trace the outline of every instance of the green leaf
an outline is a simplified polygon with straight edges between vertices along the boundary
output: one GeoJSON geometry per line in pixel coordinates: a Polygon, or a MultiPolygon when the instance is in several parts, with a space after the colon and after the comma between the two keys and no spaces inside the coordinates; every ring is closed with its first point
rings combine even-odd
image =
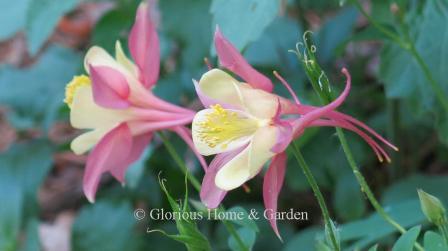
{"type": "Polygon", "coordinates": [[[377,251],[378,247],[378,244],[376,244],[370,248],[369,249],[368,251],[377,251]]]}
{"type": "Polygon", "coordinates": [[[26,237],[24,245],[21,251],[39,251],[41,250],[39,236],[38,227],[39,229],[39,220],[36,218],[32,218],[32,219],[28,221],[26,229],[26,237]]]}
{"type": "MultiPolygon", "coordinates": [[[[255,243],[256,237],[256,233],[253,229],[245,227],[242,227],[237,230],[238,233],[248,250],[251,250],[253,246],[255,243]]],[[[242,249],[234,237],[231,235],[228,240],[228,244],[230,249],[233,251],[244,251],[246,250],[242,249]]]]}
{"type": "Polygon", "coordinates": [[[240,226],[249,228],[250,229],[255,232],[259,232],[259,230],[255,221],[254,220],[249,218],[249,214],[245,208],[239,206],[235,206],[227,210],[229,212],[233,212],[239,214],[237,215],[242,215],[242,220],[234,219],[230,220],[240,226]]]}
{"type": "Polygon", "coordinates": [[[84,207],[76,219],[72,228],[72,251],[95,251],[100,250],[115,251],[130,250],[129,248],[132,244],[132,231],[135,225],[132,209],[129,203],[124,203],[116,204],[105,201],[99,201],[94,204],[84,207]]]}
{"type": "Polygon", "coordinates": [[[337,216],[346,221],[353,220],[360,218],[366,211],[366,206],[364,198],[359,186],[355,178],[352,173],[348,173],[343,176],[337,180],[334,197],[334,204],[337,216]]]}
{"type": "Polygon", "coordinates": [[[0,177],[8,177],[8,180],[19,186],[25,200],[25,212],[30,213],[35,209],[36,199],[36,192],[51,168],[53,151],[49,141],[39,140],[15,145],[8,150],[7,152],[0,155],[0,177]]]}
{"type": "MultiPolygon", "coordinates": [[[[345,224],[339,226],[341,235],[341,242],[350,242],[351,244],[348,250],[352,250],[356,248],[363,249],[387,236],[397,232],[397,230],[389,224],[381,217],[376,213],[362,220],[352,222],[345,224]]],[[[406,228],[424,222],[425,218],[420,209],[420,204],[418,200],[412,200],[410,201],[402,202],[387,206],[385,208],[388,214],[401,225],[406,228]]]]}
{"type": "MultiPolygon", "coordinates": [[[[186,246],[188,251],[204,251],[211,250],[210,244],[205,236],[198,229],[195,221],[186,217],[180,217],[175,219],[177,228],[180,234],[174,235],[167,234],[160,230],[154,230],[160,232],[172,239],[181,242],[186,246]]],[[[186,190],[185,198],[183,204],[178,204],[170,194],[166,188],[164,179],[159,180],[160,185],[166,196],[173,212],[182,214],[191,212],[188,205],[188,190],[186,190]]],[[[187,189],[187,179],[185,176],[185,186],[187,189]]]]}
{"type": "MultiPolygon", "coordinates": [[[[0,208],[0,250],[11,251],[15,251],[17,248],[17,239],[19,232],[22,220],[23,192],[20,185],[16,179],[11,175],[5,175],[4,170],[0,176],[0,201],[6,202],[0,208]]],[[[4,168],[3,162],[2,164],[1,168],[4,168]]]]}
{"type": "MultiPolygon", "coordinates": [[[[405,99],[414,105],[415,112],[420,114],[426,120],[430,119],[435,116],[428,116],[435,114],[436,122],[441,124],[434,123],[436,129],[444,129],[440,134],[447,144],[448,127],[441,125],[446,125],[446,111],[441,111],[435,100],[434,92],[429,83],[422,70],[413,57],[405,50],[392,43],[387,43],[381,54],[381,62],[378,75],[380,79],[384,82],[387,96],[391,98],[400,98],[405,99]]],[[[448,95],[448,84],[446,80],[446,70],[448,66],[448,29],[445,28],[448,21],[448,2],[436,0],[434,1],[425,1],[423,10],[421,15],[413,15],[409,17],[410,21],[411,34],[416,34],[415,39],[415,45],[417,50],[428,67],[434,79],[448,95]],[[434,43],[434,34],[437,34],[438,39],[437,43],[434,43]]]]}
{"type": "Polygon", "coordinates": [[[21,69],[9,66],[0,67],[0,89],[9,91],[0,93],[0,103],[9,107],[13,110],[9,118],[16,122],[22,122],[20,128],[29,128],[37,125],[41,125],[48,128],[53,121],[57,118],[57,113],[59,109],[63,104],[65,86],[71,79],[76,72],[80,65],[81,59],[79,55],[68,49],[55,46],[49,48],[36,63],[29,68],[21,69]]]}
{"type": "Polygon", "coordinates": [[[290,64],[290,68],[296,71],[298,67],[296,55],[288,52],[288,50],[293,48],[297,42],[298,36],[303,33],[302,28],[297,23],[297,21],[285,16],[286,17],[277,17],[266,29],[258,39],[249,45],[244,53],[244,56],[248,61],[252,65],[263,67],[280,67],[284,68],[286,63],[286,65],[290,64]]]}
{"type": "MultiPolygon", "coordinates": [[[[179,44],[181,55],[181,62],[184,67],[192,71],[204,66],[203,59],[209,54],[209,50],[212,39],[212,31],[210,26],[211,20],[211,16],[209,12],[210,1],[206,0],[184,1],[186,0],[165,0],[159,2],[161,11],[163,13],[170,13],[162,16],[161,28],[169,37],[174,39],[179,44]]],[[[191,76],[189,79],[191,84],[191,76]]]]}
{"type": "Polygon", "coordinates": [[[448,250],[448,247],[443,237],[436,233],[431,231],[429,231],[425,233],[424,238],[424,247],[426,251],[443,251],[448,250]]]}
{"type": "Polygon", "coordinates": [[[305,229],[301,231],[293,237],[290,241],[286,243],[284,248],[283,251],[309,250],[315,250],[315,246],[314,245],[316,238],[317,235],[322,235],[322,230],[320,227],[316,226],[312,226],[305,229]]]}
{"type": "Polygon", "coordinates": [[[412,251],[413,249],[414,243],[415,243],[420,232],[421,228],[420,226],[415,226],[409,230],[400,237],[395,244],[392,249],[392,251],[412,251]]]}
{"type": "Polygon", "coordinates": [[[417,189],[422,189],[427,192],[439,198],[444,202],[448,202],[448,189],[446,185],[448,181],[448,176],[432,175],[424,175],[418,174],[406,178],[402,180],[398,181],[385,190],[382,200],[384,204],[388,205],[396,203],[403,201],[418,199],[417,189]]]}
{"type": "Polygon", "coordinates": [[[21,29],[25,26],[26,14],[30,0],[17,0],[12,3],[10,0],[0,0],[0,10],[2,10],[2,14],[0,16],[0,23],[2,24],[0,27],[0,41],[8,38],[12,36],[21,29]]]}
{"type": "MultiPolygon", "coordinates": [[[[316,251],[330,251],[332,250],[327,244],[326,245],[324,241],[320,240],[319,239],[316,243],[316,251]]],[[[335,250],[334,248],[333,250],[335,250]]]]}
{"type": "Polygon", "coordinates": [[[239,50],[243,50],[248,44],[256,40],[262,34],[264,30],[274,19],[278,15],[280,1],[274,0],[247,0],[243,1],[239,0],[213,0],[210,10],[213,16],[213,28],[218,24],[223,33],[239,50]]]}
{"type": "Polygon", "coordinates": [[[132,189],[136,189],[141,180],[143,176],[146,162],[150,157],[153,153],[154,149],[155,148],[151,145],[145,149],[143,153],[138,160],[131,165],[130,166],[126,172],[126,176],[125,177],[126,181],[126,185],[132,189]]]}
{"type": "Polygon", "coordinates": [[[335,50],[341,43],[345,42],[352,32],[358,16],[356,9],[352,8],[345,8],[339,14],[334,17],[326,21],[320,29],[316,35],[315,42],[317,49],[317,54],[320,61],[324,63],[328,63],[332,58],[335,54],[335,50]]]}
{"type": "Polygon", "coordinates": [[[125,36],[133,23],[136,10],[137,6],[136,4],[123,4],[118,6],[114,9],[108,12],[104,15],[100,19],[95,26],[92,36],[92,45],[98,45],[107,50],[109,53],[114,54],[115,48],[115,42],[118,40],[127,38],[125,36]]]}
{"type": "Polygon", "coordinates": [[[26,27],[26,33],[29,52],[30,50],[31,55],[35,55],[50,35],[51,35],[59,20],[63,15],[74,8],[78,2],[77,0],[66,0],[62,1],[46,0],[30,0],[30,2],[27,14],[26,27]]]}

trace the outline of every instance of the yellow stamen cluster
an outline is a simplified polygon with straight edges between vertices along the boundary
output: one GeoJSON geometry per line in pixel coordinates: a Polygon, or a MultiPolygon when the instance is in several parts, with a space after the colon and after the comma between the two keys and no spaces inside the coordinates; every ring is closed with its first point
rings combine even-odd
{"type": "Polygon", "coordinates": [[[64,102],[70,107],[71,107],[76,90],[80,87],[85,86],[89,86],[91,85],[91,81],[89,77],[85,75],[80,75],[78,76],[74,76],[72,80],[68,83],[65,89],[65,97],[64,102]]]}
{"type": "Polygon", "coordinates": [[[220,144],[225,149],[229,143],[239,138],[253,134],[258,129],[258,121],[248,117],[244,117],[233,111],[226,110],[221,105],[217,104],[210,107],[213,111],[205,116],[205,120],[197,123],[197,130],[199,138],[210,147],[213,148],[220,144]]]}

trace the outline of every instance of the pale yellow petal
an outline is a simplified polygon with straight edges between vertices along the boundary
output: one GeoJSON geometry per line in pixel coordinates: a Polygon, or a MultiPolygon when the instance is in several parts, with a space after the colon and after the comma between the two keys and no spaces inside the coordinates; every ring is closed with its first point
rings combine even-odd
{"type": "Polygon", "coordinates": [[[127,57],[122,48],[121,42],[117,40],[115,46],[115,57],[117,62],[124,67],[135,76],[137,76],[137,68],[135,64],[127,57]]]}
{"type": "Polygon", "coordinates": [[[94,102],[92,90],[92,86],[80,86],[76,91],[74,95],[73,100],[70,111],[70,123],[74,128],[83,129],[105,128],[109,128],[117,125],[122,122],[129,120],[133,118],[128,109],[119,110],[107,109],[99,106],[94,102]]]}
{"type": "Polygon", "coordinates": [[[231,105],[236,108],[242,108],[241,96],[238,90],[237,85],[240,83],[230,75],[223,71],[219,69],[212,69],[206,73],[202,76],[199,82],[199,88],[202,93],[206,96],[219,102],[231,105]]]}
{"type": "Polygon", "coordinates": [[[255,134],[249,146],[245,149],[233,159],[226,164],[217,174],[215,178],[215,182],[218,187],[226,191],[234,189],[240,186],[257,174],[268,160],[274,156],[274,153],[270,150],[275,144],[277,136],[277,128],[272,126],[267,126],[265,127],[261,127],[255,134]]]}
{"type": "Polygon", "coordinates": [[[237,109],[241,109],[256,117],[263,119],[268,119],[273,117],[276,113],[278,104],[276,95],[264,91],[260,89],[255,89],[245,83],[240,82],[224,71],[217,69],[212,69],[203,75],[199,83],[199,87],[202,93],[208,97],[224,104],[228,104],[237,109]]]}
{"type": "Polygon", "coordinates": [[[78,155],[84,154],[86,152],[93,148],[99,141],[109,130],[110,129],[96,129],[82,134],[75,138],[71,143],[71,148],[74,153],[78,155]]]}
{"type": "Polygon", "coordinates": [[[248,117],[244,112],[235,110],[226,110],[227,112],[237,114],[239,121],[233,123],[229,123],[230,126],[239,125],[247,121],[247,125],[242,125],[239,131],[235,131],[236,127],[226,128],[225,122],[226,124],[230,121],[217,121],[217,125],[223,129],[221,132],[216,132],[210,131],[211,128],[204,128],[204,125],[209,119],[216,111],[212,109],[206,109],[198,112],[195,116],[192,123],[192,136],[195,146],[199,153],[206,156],[224,152],[230,151],[248,144],[257,128],[256,125],[257,122],[248,117]],[[252,129],[248,127],[253,127],[252,129]]]}

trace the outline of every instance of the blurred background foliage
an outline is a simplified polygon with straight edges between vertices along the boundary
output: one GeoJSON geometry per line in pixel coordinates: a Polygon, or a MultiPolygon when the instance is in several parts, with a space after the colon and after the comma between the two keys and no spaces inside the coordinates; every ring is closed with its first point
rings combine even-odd
{"type": "MultiPolygon", "coordinates": [[[[400,147],[391,164],[380,164],[363,141],[348,132],[349,143],[362,170],[375,193],[390,214],[406,228],[419,225],[427,234],[418,236],[421,228],[414,227],[399,239],[395,230],[377,215],[365,199],[348,165],[337,138],[331,129],[314,129],[307,131],[299,141],[305,157],[324,192],[345,250],[366,250],[378,242],[380,250],[412,250],[412,243],[418,238],[427,250],[444,250],[443,241],[421,211],[417,193],[418,187],[448,203],[447,151],[448,137],[448,112],[436,101],[436,95],[421,68],[411,54],[372,26],[351,1],[297,0],[159,0],[158,5],[160,12],[157,20],[162,52],[161,78],[154,92],[166,100],[199,109],[191,79],[197,79],[207,70],[203,60],[207,56],[213,64],[217,65],[212,42],[213,29],[218,24],[226,36],[242,51],[249,62],[272,78],[272,71],[277,70],[291,83],[298,96],[307,104],[318,104],[318,98],[313,91],[296,56],[287,50],[294,48],[305,30],[312,30],[319,61],[332,83],[332,88],[341,89],[343,78],[338,72],[345,65],[353,76],[353,90],[340,110],[365,122],[400,147]]],[[[125,44],[139,1],[135,0],[80,1],[76,0],[0,0],[0,164],[0,250],[92,251],[183,250],[185,246],[160,233],[146,233],[146,228],[162,230],[173,238],[188,243],[190,250],[205,250],[197,247],[210,244],[213,250],[241,250],[220,221],[198,221],[197,225],[186,222],[136,220],[133,216],[133,209],[202,210],[196,191],[191,189],[186,200],[192,202],[193,208],[184,208],[176,201],[185,197],[184,177],[159,139],[146,149],[144,156],[128,170],[126,187],[105,176],[95,204],[89,204],[83,195],[81,186],[85,157],[70,153],[69,142],[78,132],[70,128],[68,121],[68,108],[62,103],[65,84],[76,74],[82,73],[82,56],[91,45],[99,45],[112,53],[116,39],[125,44]],[[166,179],[166,191],[159,185],[158,174],[166,179]]],[[[446,77],[448,66],[448,3],[440,0],[428,1],[377,0],[361,2],[361,6],[370,13],[375,21],[397,36],[412,42],[428,67],[435,81],[441,85],[445,100],[448,92],[446,77]]],[[[233,222],[245,243],[254,250],[325,250],[322,217],[317,204],[301,171],[291,157],[288,163],[286,182],[279,199],[279,210],[284,211],[292,209],[309,212],[309,221],[280,221],[279,226],[284,242],[279,242],[266,220],[233,222]]],[[[262,178],[258,177],[247,183],[250,191],[239,189],[229,194],[223,203],[231,210],[245,211],[254,208],[262,210],[262,178]]],[[[196,177],[202,178],[202,171],[182,141],[173,135],[167,135],[196,177]]],[[[276,92],[289,97],[286,91],[277,82],[276,92]]]]}

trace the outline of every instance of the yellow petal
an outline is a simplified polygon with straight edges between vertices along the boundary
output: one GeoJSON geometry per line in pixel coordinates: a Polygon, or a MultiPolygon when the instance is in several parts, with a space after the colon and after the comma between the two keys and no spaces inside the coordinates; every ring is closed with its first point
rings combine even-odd
{"type": "Polygon", "coordinates": [[[210,98],[225,104],[229,104],[237,109],[241,109],[258,118],[263,119],[268,119],[273,117],[277,110],[278,103],[277,96],[259,89],[255,89],[245,83],[240,82],[222,70],[216,69],[212,69],[203,75],[199,82],[199,87],[202,93],[210,98]]]}
{"type": "Polygon", "coordinates": [[[128,109],[120,110],[107,109],[99,106],[94,102],[92,90],[92,86],[80,86],[74,94],[70,112],[70,123],[74,128],[83,129],[110,128],[115,126],[122,122],[127,121],[133,118],[128,109]]]}
{"type": "Polygon", "coordinates": [[[273,126],[266,126],[260,128],[255,134],[249,146],[245,149],[233,159],[223,166],[221,170],[216,174],[215,181],[217,187],[227,191],[237,188],[256,175],[267,161],[275,155],[271,150],[275,143],[277,138],[277,128],[273,126]]]}
{"type": "Polygon", "coordinates": [[[105,128],[103,129],[96,129],[82,134],[74,139],[71,143],[71,148],[74,153],[78,155],[84,154],[84,153],[88,151],[96,145],[99,141],[99,140],[110,130],[105,128]]]}
{"type": "Polygon", "coordinates": [[[258,121],[243,112],[238,110],[224,109],[221,106],[217,105],[212,108],[203,110],[197,113],[194,118],[192,124],[192,135],[195,146],[199,153],[206,156],[218,153],[230,151],[243,146],[249,142],[258,128],[258,121]]]}

